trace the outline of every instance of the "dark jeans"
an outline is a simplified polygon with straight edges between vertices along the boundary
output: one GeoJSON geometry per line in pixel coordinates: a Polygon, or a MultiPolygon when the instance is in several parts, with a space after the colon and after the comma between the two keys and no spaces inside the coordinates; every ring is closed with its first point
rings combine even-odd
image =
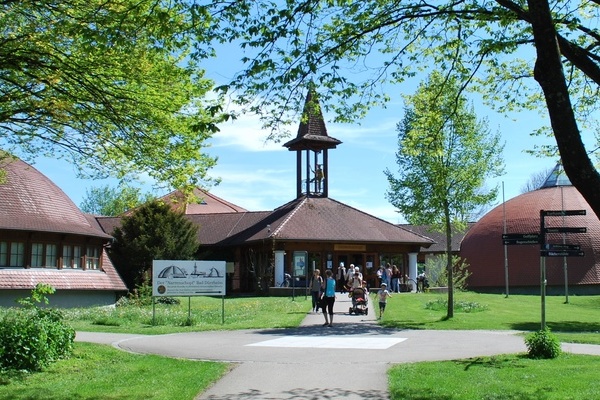
{"type": "Polygon", "coordinates": [[[316,310],[320,309],[319,308],[320,292],[318,291],[311,291],[312,299],[312,308],[316,310]]]}

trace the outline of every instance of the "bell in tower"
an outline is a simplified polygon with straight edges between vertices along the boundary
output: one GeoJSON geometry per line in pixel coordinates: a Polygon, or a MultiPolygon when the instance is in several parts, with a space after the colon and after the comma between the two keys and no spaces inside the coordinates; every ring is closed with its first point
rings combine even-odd
{"type": "Polygon", "coordinates": [[[313,89],[310,89],[306,99],[297,137],[284,144],[289,150],[297,152],[297,198],[304,196],[311,197],[328,197],[328,150],[334,148],[342,142],[327,135],[325,124],[316,93],[313,89]]]}

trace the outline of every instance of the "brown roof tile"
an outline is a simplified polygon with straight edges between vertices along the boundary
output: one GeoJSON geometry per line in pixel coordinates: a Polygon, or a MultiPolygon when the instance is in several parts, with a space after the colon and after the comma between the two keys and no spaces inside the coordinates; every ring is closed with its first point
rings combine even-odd
{"type": "Polygon", "coordinates": [[[86,217],[61,189],[32,166],[20,160],[14,159],[5,159],[0,164],[0,168],[6,171],[6,182],[0,185],[0,229],[69,233],[97,237],[109,237],[96,227],[92,226],[86,217]]]}
{"type": "Polygon", "coordinates": [[[97,270],[82,270],[41,268],[23,269],[0,269],[0,289],[4,290],[8,289],[19,290],[31,290],[39,283],[46,283],[58,290],[89,290],[118,291],[127,291],[126,287],[107,256],[103,254],[103,271],[97,270]]]}
{"type": "MultiPolygon", "coordinates": [[[[446,251],[446,237],[444,233],[432,230],[430,225],[420,225],[400,224],[400,226],[420,235],[431,238],[435,243],[427,249],[427,253],[441,253],[446,251]]],[[[474,223],[467,223],[466,229],[461,231],[454,231],[451,242],[451,248],[453,252],[458,252],[460,247],[461,242],[466,233],[474,223]]]]}
{"type": "MultiPolygon", "coordinates": [[[[187,218],[199,226],[199,239],[201,244],[208,245],[231,246],[258,241],[273,237],[284,240],[389,243],[401,243],[419,245],[427,248],[433,243],[431,239],[385,221],[329,198],[300,198],[271,211],[232,213],[187,215],[187,218]]],[[[111,232],[120,223],[120,219],[104,217],[97,220],[106,232],[111,232]]]]}

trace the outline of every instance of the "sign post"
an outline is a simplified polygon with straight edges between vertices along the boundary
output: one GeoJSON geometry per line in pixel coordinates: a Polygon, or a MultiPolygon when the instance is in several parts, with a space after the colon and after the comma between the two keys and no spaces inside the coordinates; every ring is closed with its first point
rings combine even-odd
{"type": "MultiPolygon", "coordinates": [[[[540,210],[540,234],[542,237],[540,249],[541,301],[541,327],[542,331],[546,327],[545,314],[546,272],[545,261],[546,257],[581,257],[585,255],[579,245],[564,243],[564,234],[571,233],[587,233],[587,227],[546,227],[545,222],[545,218],[550,217],[563,217],[563,225],[565,216],[581,216],[586,215],[586,209],[582,210],[540,210]],[[563,233],[563,244],[546,243],[546,234],[563,233]]],[[[565,280],[565,286],[568,284],[565,280]]]]}

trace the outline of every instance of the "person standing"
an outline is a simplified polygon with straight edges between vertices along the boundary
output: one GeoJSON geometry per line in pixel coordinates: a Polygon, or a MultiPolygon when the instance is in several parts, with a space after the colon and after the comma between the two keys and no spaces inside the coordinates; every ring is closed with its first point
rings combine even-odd
{"type": "Polygon", "coordinates": [[[384,284],[388,285],[389,276],[387,267],[382,266],[381,271],[381,281],[380,286],[382,286],[384,284]]]}
{"type": "Polygon", "coordinates": [[[392,272],[391,279],[392,277],[391,284],[391,292],[400,293],[400,279],[401,275],[399,270],[396,265],[392,265],[392,272]]]}
{"type": "Polygon", "coordinates": [[[346,281],[349,287],[351,280],[352,280],[354,276],[355,268],[354,264],[350,264],[349,268],[347,269],[346,276],[346,281]]]}
{"type": "Polygon", "coordinates": [[[337,272],[336,278],[337,278],[339,288],[342,294],[346,292],[345,288],[347,280],[346,277],[346,270],[345,266],[343,262],[340,262],[337,272]]]}
{"type": "Polygon", "coordinates": [[[336,280],[332,276],[331,270],[326,270],[326,277],[325,281],[323,285],[323,298],[322,307],[325,320],[324,326],[332,327],[333,319],[333,309],[335,301],[336,280]]]}
{"type": "Polygon", "coordinates": [[[311,279],[311,288],[312,304],[312,308],[313,312],[319,312],[319,305],[323,283],[323,279],[320,275],[320,270],[316,269],[315,270],[311,279]]]}
{"type": "Polygon", "coordinates": [[[392,267],[390,263],[387,263],[386,268],[386,278],[387,278],[385,282],[388,288],[391,286],[391,282],[392,272],[393,272],[392,267]]]}
{"type": "Polygon", "coordinates": [[[391,297],[391,295],[387,289],[387,284],[383,283],[382,282],[380,290],[378,291],[377,296],[379,303],[379,319],[382,319],[387,303],[387,299],[391,297]]]}

